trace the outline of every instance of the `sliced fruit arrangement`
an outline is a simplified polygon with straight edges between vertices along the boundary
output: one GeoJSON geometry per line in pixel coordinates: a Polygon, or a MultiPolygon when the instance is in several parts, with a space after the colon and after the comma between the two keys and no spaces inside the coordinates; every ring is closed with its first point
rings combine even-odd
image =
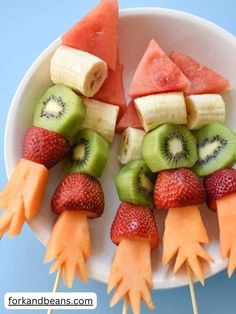
{"type": "Polygon", "coordinates": [[[229,167],[233,166],[236,160],[236,136],[234,132],[228,128],[222,125],[217,123],[212,123],[214,124],[209,124],[198,130],[193,133],[196,138],[197,142],[198,159],[192,170],[200,176],[205,176],[212,173],[217,170],[222,168],[229,167]]]}
{"type": "Polygon", "coordinates": [[[187,117],[185,100],[182,92],[177,93],[163,93],[137,98],[134,100],[139,118],[145,131],[147,132],[153,129],[162,124],[166,123],[183,124],[187,124],[187,117]]]}
{"type": "Polygon", "coordinates": [[[225,169],[221,169],[209,175],[204,179],[204,183],[206,191],[207,204],[209,208],[217,212],[220,234],[220,247],[222,259],[229,258],[228,263],[228,276],[231,277],[236,267],[236,170],[227,168],[225,169]]]}
{"type": "Polygon", "coordinates": [[[195,164],[197,160],[197,156],[196,141],[194,137],[190,132],[185,126],[168,124],[163,124],[163,125],[150,132],[146,134],[143,140],[142,147],[142,156],[147,165],[151,170],[153,172],[157,172],[166,169],[176,168],[183,167],[191,167],[195,164]]]}
{"type": "Polygon", "coordinates": [[[145,135],[145,131],[138,129],[130,127],[129,127],[124,130],[122,134],[121,143],[119,148],[118,159],[119,160],[121,164],[125,164],[133,160],[136,160],[141,159],[142,142],[145,135]]]}
{"type": "Polygon", "coordinates": [[[34,126],[28,129],[24,137],[23,150],[23,159],[19,162],[6,187],[0,194],[0,207],[6,209],[0,219],[0,236],[7,232],[11,236],[15,236],[20,232],[25,221],[31,221],[38,212],[48,181],[48,170],[54,166],[66,156],[70,148],[70,143],[69,139],[73,137],[84,118],[85,112],[83,103],[79,96],[74,93],[71,89],[61,85],[50,87],[36,106],[34,117],[34,126]]]}
{"type": "Polygon", "coordinates": [[[191,88],[187,91],[185,91],[185,95],[199,94],[218,93],[222,93],[228,90],[230,87],[229,81],[222,76],[211,69],[199,63],[190,57],[178,52],[172,52],[169,57],[173,61],[189,80],[191,84],[191,88]]]}
{"type": "Polygon", "coordinates": [[[133,313],[138,314],[140,313],[141,300],[145,302],[149,309],[154,309],[154,305],[151,298],[150,291],[152,287],[151,249],[153,249],[157,247],[159,241],[158,230],[155,221],[152,209],[151,208],[124,202],[119,207],[111,228],[111,240],[118,246],[115,253],[115,257],[113,261],[107,288],[108,293],[112,291],[115,287],[115,292],[110,302],[110,306],[114,306],[116,304],[123,298],[125,298],[125,302],[131,305],[133,313]]]}
{"type": "Polygon", "coordinates": [[[236,176],[236,170],[224,168],[233,166],[236,160],[236,134],[221,124],[225,121],[225,102],[219,94],[228,90],[231,84],[224,77],[182,53],[173,52],[168,56],[152,38],[137,67],[129,89],[130,104],[126,107],[122,74],[123,67],[119,60],[118,37],[118,22],[119,16],[117,0],[101,0],[97,6],[61,37],[61,45],[57,48],[51,60],[50,69],[51,80],[55,85],[49,88],[36,105],[32,127],[27,130],[24,138],[23,155],[6,187],[0,194],[0,207],[6,209],[0,219],[0,238],[5,232],[14,237],[20,232],[25,221],[30,221],[38,213],[48,180],[48,170],[63,159],[62,167],[66,175],[57,187],[52,197],[51,210],[59,216],[54,226],[47,245],[45,262],[54,262],[49,272],[60,269],[66,285],[71,288],[75,275],[86,283],[88,277],[86,265],[91,252],[91,243],[88,219],[100,217],[104,210],[104,194],[99,179],[102,175],[108,159],[109,145],[113,140],[116,131],[122,134],[118,159],[124,165],[114,180],[121,203],[111,227],[111,240],[118,246],[112,266],[107,291],[116,290],[110,303],[113,307],[123,296],[135,314],[139,314],[142,299],[150,309],[154,308],[150,293],[152,285],[151,250],[158,246],[159,236],[152,208],[168,208],[163,241],[163,265],[175,259],[174,273],[184,264],[191,269],[199,280],[204,283],[203,262],[213,262],[201,244],[210,242],[200,214],[199,205],[206,201],[210,208],[217,211],[220,229],[220,242],[222,258],[229,257],[228,272],[230,277],[236,267],[236,176]],[[198,176],[205,176],[204,185],[198,176]]]}
{"type": "Polygon", "coordinates": [[[158,176],[155,184],[154,193],[154,202],[157,209],[169,208],[169,210],[165,222],[165,229],[163,237],[163,264],[167,265],[171,260],[175,258],[174,272],[177,272],[184,263],[190,267],[202,284],[204,283],[204,272],[202,262],[203,259],[209,263],[213,261],[206,251],[202,247],[199,243],[208,243],[209,241],[206,229],[203,224],[198,206],[205,202],[205,192],[203,184],[197,175],[193,173],[190,169],[184,168],[162,171],[158,176]]]}

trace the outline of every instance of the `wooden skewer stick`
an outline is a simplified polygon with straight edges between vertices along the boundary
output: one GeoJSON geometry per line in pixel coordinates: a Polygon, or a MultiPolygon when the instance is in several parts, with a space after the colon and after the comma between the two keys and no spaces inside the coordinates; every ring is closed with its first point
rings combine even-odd
{"type": "MultiPolygon", "coordinates": [[[[59,286],[61,278],[61,272],[62,272],[61,268],[59,268],[57,274],[54,285],[53,290],[52,292],[55,293],[58,291],[59,286]]],[[[48,314],[53,314],[53,309],[49,309],[47,313],[48,314]]]]}
{"type": "Polygon", "coordinates": [[[125,297],[123,307],[122,314],[127,314],[128,312],[128,301],[127,297],[125,297]]]}
{"type": "Polygon", "coordinates": [[[187,272],[188,276],[189,286],[191,298],[193,311],[193,314],[198,314],[198,309],[196,299],[195,290],[193,280],[192,271],[189,266],[187,262],[186,264],[187,272]]]}

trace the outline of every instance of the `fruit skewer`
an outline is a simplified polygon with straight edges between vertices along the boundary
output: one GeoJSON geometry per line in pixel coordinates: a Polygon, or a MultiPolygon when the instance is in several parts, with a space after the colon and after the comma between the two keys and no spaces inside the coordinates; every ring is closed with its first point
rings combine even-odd
{"type": "MultiPolygon", "coordinates": [[[[158,127],[159,130],[152,132],[144,138],[143,154],[148,165],[153,168],[159,165],[161,171],[157,179],[154,191],[154,203],[157,208],[170,208],[165,223],[165,230],[163,240],[163,263],[166,264],[176,256],[174,271],[175,273],[184,263],[189,264],[188,268],[193,272],[202,283],[204,283],[204,273],[199,258],[204,259],[208,262],[212,261],[209,255],[204,251],[199,242],[208,243],[208,237],[201,219],[200,212],[196,206],[204,202],[204,190],[201,182],[196,175],[191,170],[185,169],[169,170],[163,171],[168,166],[163,158],[159,163],[160,157],[156,157],[156,163],[151,161],[148,151],[148,145],[153,145],[154,138],[153,134],[165,136],[158,127]]],[[[217,123],[211,123],[194,132],[197,144],[197,152],[198,158],[193,168],[198,175],[206,175],[222,167],[233,164],[235,159],[234,154],[235,136],[232,131],[217,123]]],[[[173,157],[177,142],[173,146],[169,145],[169,155],[173,157]]],[[[190,147],[187,143],[182,133],[183,142],[181,142],[186,144],[185,151],[190,151],[190,147]]],[[[196,313],[197,310],[195,304],[194,295],[192,295],[193,304],[193,308],[196,313]]],[[[159,149],[164,142],[159,139],[159,149]]],[[[175,134],[177,130],[175,126],[171,132],[175,134]]],[[[193,166],[185,162],[185,167],[193,166]]],[[[183,162],[183,152],[179,151],[182,155],[181,162],[183,162]]],[[[179,135],[175,138],[181,138],[179,135]]],[[[176,166],[180,166],[176,162],[176,166]]],[[[191,100],[196,102],[196,99],[191,100]]]]}
{"type": "MultiPolygon", "coordinates": [[[[117,175],[115,181],[116,187],[119,197],[122,202],[117,212],[111,228],[111,239],[114,244],[118,245],[110,273],[107,291],[110,292],[116,287],[116,290],[109,305],[114,306],[120,299],[124,298],[124,307],[123,312],[125,313],[129,303],[134,314],[140,313],[140,304],[142,299],[150,309],[154,308],[149,291],[152,287],[151,250],[158,246],[159,239],[158,232],[154,217],[152,208],[153,176],[143,160],[134,160],[125,165],[117,175]]],[[[130,142],[130,146],[135,145],[135,142],[130,142]]]]}
{"type": "Polygon", "coordinates": [[[49,272],[59,269],[55,285],[55,290],[57,290],[57,284],[60,280],[60,273],[64,276],[65,283],[68,287],[72,286],[75,273],[84,281],[87,281],[86,262],[90,254],[90,237],[87,219],[99,217],[102,213],[104,209],[104,198],[102,189],[100,183],[96,178],[101,176],[107,161],[108,155],[108,142],[112,142],[119,108],[93,99],[85,98],[93,96],[98,92],[107,77],[108,71],[107,64],[101,59],[90,53],[67,46],[66,38],[70,30],[62,39],[63,44],[57,49],[52,57],[50,71],[52,81],[55,83],[65,84],[83,95],[83,102],[85,105],[86,115],[81,128],[86,129],[79,133],[75,147],[71,150],[71,154],[63,161],[62,167],[65,173],[70,173],[62,181],[57,188],[52,198],[51,207],[54,213],[61,214],[53,228],[47,247],[45,262],[55,261],[49,272]]]}
{"type": "MultiPolygon", "coordinates": [[[[96,109],[101,103],[101,110],[97,116],[98,126],[103,114],[105,120],[109,111],[113,113],[113,117],[117,117],[119,109],[115,106],[111,106],[99,102],[95,105],[89,103],[86,107],[86,118],[85,122],[85,107],[84,102],[89,102],[85,97],[83,101],[71,88],[77,91],[84,96],[93,96],[101,87],[107,76],[108,72],[107,63],[95,56],[87,52],[62,45],[56,49],[51,61],[50,68],[51,79],[56,85],[48,89],[37,105],[34,114],[33,125],[38,128],[46,129],[48,133],[54,131],[54,135],[46,135],[42,138],[39,134],[34,136],[34,142],[27,143],[28,147],[24,143],[24,151],[23,158],[19,163],[14,172],[7,186],[0,196],[0,207],[7,208],[0,220],[0,236],[7,231],[9,235],[13,236],[19,233],[25,220],[30,221],[39,211],[40,205],[48,180],[48,169],[64,158],[69,149],[69,143],[73,142],[74,137],[83,123],[84,128],[91,124],[91,119],[95,114],[96,109]]],[[[108,141],[112,141],[114,134],[109,128],[105,131],[108,141]]]]}
{"type": "MultiPolygon", "coordinates": [[[[104,194],[100,183],[97,178],[101,177],[108,159],[109,143],[97,133],[88,129],[78,132],[76,143],[62,163],[63,170],[68,174],[61,182],[56,189],[52,197],[51,204],[51,209],[55,214],[60,215],[55,224],[48,242],[45,258],[46,263],[54,261],[49,273],[59,270],[58,271],[53,291],[57,291],[61,275],[64,277],[64,282],[67,287],[71,287],[76,274],[83,282],[87,282],[88,278],[86,264],[91,252],[91,244],[88,219],[97,218],[101,216],[104,210],[104,194]]],[[[103,128],[108,129],[109,123],[114,126],[112,132],[114,134],[115,125],[114,118],[112,114],[109,121],[103,128]]],[[[52,309],[47,312],[52,314],[52,309]]],[[[104,133],[100,127],[100,133],[104,133]]]]}
{"type": "Polygon", "coordinates": [[[200,176],[205,176],[220,168],[233,165],[235,161],[235,135],[232,131],[220,124],[216,123],[211,123],[194,132],[195,138],[185,127],[172,125],[163,125],[147,134],[144,138],[142,146],[142,154],[147,165],[153,172],[158,171],[162,171],[157,178],[154,195],[154,203],[157,208],[170,208],[165,223],[163,262],[167,264],[177,253],[174,271],[177,271],[186,260],[190,267],[200,281],[204,283],[204,274],[198,256],[209,262],[212,260],[198,243],[208,243],[208,237],[201,218],[199,210],[196,206],[204,202],[204,189],[200,180],[191,170],[183,169],[177,169],[181,167],[193,167],[193,170],[200,176]],[[163,171],[172,167],[178,170],[163,171]]]}
{"type": "Polygon", "coordinates": [[[145,135],[142,145],[142,155],[148,167],[154,172],[159,172],[155,185],[154,192],[154,203],[156,208],[169,208],[165,223],[165,229],[163,239],[163,264],[166,265],[175,257],[174,273],[184,264],[186,264],[193,307],[193,310],[197,313],[196,301],[192,279],[192,271],[203,284],[204,282],[204,274],[200,258],[205,260],[210,263],[212,259],[202,247],[199,243],[208,243],[208,236],[202,221],[198,205],[205,202],[205,194],[204,187],[198,176],[188,169],[196,163],[197,158],[196,140],[187,128],[183,126],[164,124],[145,135]]]}
{"type": "Polygon", "coordinates": [[[0,236],[7,232],[10,237],[19,234],[25,221],[30,222],[39,211],[41,202],[48,182],[48,170],[62,160],[68,153],[70,146],[70,137],[76,133],[85,115],[84,106],[80,98],[71,89],[64,86],[54,86],[48,89],[36,106],[33,121],[33,127],[29,128],[24,136],[23,157],[18,164],[7,185],[0,195],[0,207],[6,209],[0,219],[0,236]]]}
{"type": "Polygon", "coordinates": [[[195,132],[197,140],[198,152],[199,157],[194,169],[197,174],[201,176],[205,176],[204,182],[206,193],[206,201],[209,208],[213,210],[217,211],[220,233],[220,241],[221,255],[223,259],[229,256],[228,271],[229,278],[232,274],[236,265],[236,260],[234,252],[235,226],[236,226],[234,209],[235,203],[235,170],[230,169],[236,162],[235,154],[236,140],[235,133],[227,127],[216,123],[205,126],[195,132]]]}
{"type": "MultiPolygon", "coordinates": [[[[196,140],[186,128],[181,126],[174,126],[169,124],[162,126],[145,136],[143,141],[142,154],[149,166],[153,172],[171,167],[171,163],[178,167],[182,165],[191,166],[197,161],[196,140]],[[163,155],[164,149],[169,150],[165,157],[163,155]]],[[[200,213],[197,206],[191,206],[188,202],[189,208],[182,208],[170,210],[167,218],[170,217],[168,221],[168,235],[175,234],[173,238],[167,238],[167,245],[174,248],[174,244],[178,238],[179,242],[173,255],[178,251],[178,247],[184,246],[185,251],[187,249],[186,253],[190,259],[193,268],[202,279],[203,277],[200,270],[201,266],[198,262],[198,253],[206,258],[210,263],[211,259],[200,245],[199,242],[208,242],[208,237],[201,219],[200,213]],[[185,223],[189,221],[189,228],[191,228],[192,218],[195,223],[195,233],[188,243],[186,241],[186,228],[185,223]],[[176,231],[174,223],[172,225],[172,220],[179,225],[178,231],[176,231]],[[179,215],[179,220],[175,221],[179,215]],[[197,254],[193,251],[197,249],[197,254]]],[[[134,202],[144,205],[152,206],[153,177],[156,177],[150,171],[144,161],[139,160],[130,162],[124,166],[116,178],[116,185],[119,196],[122,201],[134,202]],[[133,185],[135,181],[137,186],[133,185]]],[[[185,169],[188,175],[185,179],[179,182],[173,183],[174,187],[165,187],[162,194],[166,193],[170,193],[170,198],[175,196],[171,194],[176,189],[180,188],[179,197],[181,197],[181,192],[185,192],[184,199],[189,196],[187,188],[188,184],[188,179],[192,179],[194,188],[191,190],[196,192],[195,197],[195,201],[191,199],[194,195],[190,195],[189,200],[199,204],[205,200],[205,193],[204,188],[199,178],[190,170],[185,169]],[[180,186],[185,183],[185,186],[180,186]]],[[[140,141],[135,137],[136,133],[135,129],[131,132],[124,132],[120,150],[120,154],[125,160],[127,155],[129,160],[140,153],[140,141]],[[130,143],[129,138],[133,138],[137,139],[130,143]],[[135,150],[130,149],[135,146],[135,150]]],[[[191,268],[187,266],[187,270],[194,313],[197,313],[197,307],[191,268]]],[[[161,171],[159,177],[165,172],[161,171]]],[[[167,194],[166,198],[167,202],[169,198],[167,194]]],[[[181,258],[181,251],[179,255],[181,258]]],[[[180,204],[175,206],[181,206],[180,204]]]]}

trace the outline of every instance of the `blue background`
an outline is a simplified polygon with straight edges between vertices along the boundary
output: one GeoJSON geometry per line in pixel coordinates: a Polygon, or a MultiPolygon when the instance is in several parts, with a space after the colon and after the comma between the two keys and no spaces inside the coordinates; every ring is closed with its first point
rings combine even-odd
{"type": "MultiPolygon", "coordinates": [[[[71,0],[42,0],[38,1],[26,0],[0,0],[0,175],[0,188],[6,183],[6,177],[3,156],[3,141],[5,124],[9,105],[16,89],[22,77],[35,58],[57,37],[74,23],[96,4],[96,0],[85,1],[71,0]]],[[[44,257],[45,249],[34,236],[26,225],[21,236],[10,240],[5,236],[0,243],[0,314],[8,312],[4,309],[3,301],[4,293],[10,291],[51,291],[55,276],[48,276],[48,266],[42,263],[44,257]]],[[[228,0],[221,1],[211,0],[200,0],[196,1],[184,0],[128,0],[130,1],[120,0],[120,8],[144,6],[155,6],[171,8],[186,11],[203,17],[216,23],[235,34],[236,30],[235,16],[236,2],[228,0]]],[[[196,290],[199,307],[199,314],[205,313],[209,314],[236,313],[236,276],[228,281],[225,271],[206,281],[205,289],[196,284],[196,290]]],[[[153,292],[154,303],[158,306],[155,312],[165,314],[192,313],[188,287],[170,290],[153,292]]],[[[85,311],[89,313],[121,313],[121,303],[113,310],[109,310],[108,303],[109,299],[106,295],[106,285],[91,280],[89,285],[85,286],[77,281],[74,285],[73,291],[95,291],[98,295],[98,308],[94,311],[85,311]]],[[[65,287],[61,286],[61,290],[67,291],[65,287]]],[[[36,313],[46,313],[46,311],[37,311],[36,313]]],[[[142,313],[148,313],[145,307],[142,313]]],[[[74,310],[67,313],[74,313],[74,310]]],[[[29,311],[20,311],[24,313],[29,311]]]]}

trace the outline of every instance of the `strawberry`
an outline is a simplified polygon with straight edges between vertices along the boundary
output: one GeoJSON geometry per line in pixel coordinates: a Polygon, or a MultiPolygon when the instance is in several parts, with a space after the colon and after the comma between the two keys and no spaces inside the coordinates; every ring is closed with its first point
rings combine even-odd
{"type": "Polygon", "coordinates": [[[70,147],[69,141],[59,134],[42,128],[34,127],[30,127],[27,131],[24,138],[23,151],[23,157],[28,160],[41,164],[48,168],[48,169],[54,166],[64,158],[68,154],[70,147]]]}
{"type": "Polygon", "coordinates": [[[236,170],[234,169],[220,169],[213,173],[214,174],[209,175],[204,179],[204,183],[206,191],[206,198],[207,204],[209,208],[215,211],[217,210],[216,205],[216,200],[225,195],[236,191],[236,170]]]}
{"type": "Polygon", "coordinates": [[[162,171],[157,178],[154,189],[154,203],[157,208],[168,208],[183,207],[191,205],[197,205],[205,202],[205,192],[204,187],[199,177],[193,172],[189,169],[185,168],[181,168],[177,169],[162,171]]]}
{"type": "Polygon", "coordinates": [[[53,195],[51,202],[51,207],[53,212],[57,214],[61,214],[64,210],[81,210],[86,212],[89,218],[96,218],[102,215],[104,208],[104,196],[102,188],[100,183],[97,179],[81,173],[72,173],[74,174],[67,175],[61,182],[56,189],[53,195]]]}
{"type": "Polygon", "coordinates": [[[111,238],[113,242],[118,245],[124,236],[125,238],[142,239],[150,239],[151,247],[153,248],[157,247],[159,241],[158,230],[155,221],[152,209],[151,208],[133,204],[129,203],[122,202],[117,212],[111,228],[111,238]]]}

